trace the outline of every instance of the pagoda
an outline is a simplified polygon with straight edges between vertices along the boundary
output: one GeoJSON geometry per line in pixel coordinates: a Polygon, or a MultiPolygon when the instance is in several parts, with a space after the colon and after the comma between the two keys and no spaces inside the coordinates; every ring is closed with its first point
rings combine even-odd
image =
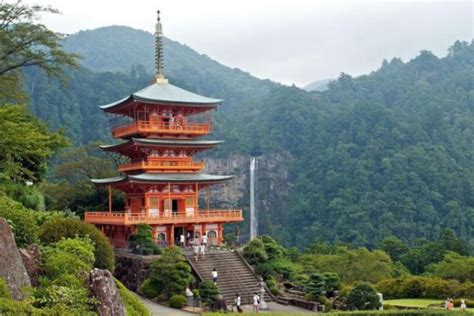
{"type": "Polygon", "coordinates": [[[193,238],[200,239],[203,234],[207,235],[210,244],[220,245],[223,240],[223,224],[243,221],[242,210],[209,210],[210,186],[222,183],[234,177],[225,175],[210,175],[202,172],[205,166],[204,161],[194,161],[192,155],[217,146],[223,141],[198,139],[211,133],[212,126],[210,114],[222,101],[193,93],[170,84],[163,74],[163,33],[158,10],[155,37],[156,81],[151,85],[118,101],[99,107],[109,115],[113,137],[123,139],[119,144],[102,146],[103,150],[121,155],[128,158],[126,162],[118,166],[121,176],[104,179],[90,179],[95,185],[108,187],[108,211],[93,211],[85,213],[85,222],[96,225],[110,240],[115,247],[125,247],[130,236],[136,231],[137,224],[145,223],[151,225],[156,242],[163,245],[174,245],[182,233],[186,236],[190,233],[193,238]],[[112,210],[111,189],[122,190],[125,194],[125,209],[121,211],[112,210]],[[199,204],[200,191],[205,189],[206,209],[200,209],[199,204]]]}

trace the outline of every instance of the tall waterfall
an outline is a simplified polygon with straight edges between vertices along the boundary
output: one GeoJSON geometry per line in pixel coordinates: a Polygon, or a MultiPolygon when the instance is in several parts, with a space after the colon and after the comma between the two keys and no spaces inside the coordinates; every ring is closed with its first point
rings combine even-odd
{"type": "Polygon", "coordinates": [[[253,240],[258,234],[258,218],[257,211],[255,207],[256,195],[256,182],[258,167],[258,157],[251,157],[250,164],[250,240],[253,240]]]}

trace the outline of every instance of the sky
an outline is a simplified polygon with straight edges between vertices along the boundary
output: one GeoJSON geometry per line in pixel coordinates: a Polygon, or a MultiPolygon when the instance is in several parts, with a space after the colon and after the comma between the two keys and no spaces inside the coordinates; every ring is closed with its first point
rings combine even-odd
{"type": "Polygon", "coordinates": [[[472,41],[474,32],[474,1],[380,0],[226,0],[82,0],[78,1],[56,0],[22,0],[26,3],[49,5],[61,11],[61,15],[44,14],[41,22],[55,31],[71,34],[82,30],[112,25],[122,25],[153,32],[157,9],[161,10],[161,17],[165,36],[187,45],[227,66],[239,68],[257,77],[287,84],[294,84],[301,87],[316,80],[335,78],[342,72],[355,76],[368,73],[378,68],[384,59],[399,57],[406,61],[412,59],[422,50],[426,49],[441,57],[456,40],[472,41]]]}

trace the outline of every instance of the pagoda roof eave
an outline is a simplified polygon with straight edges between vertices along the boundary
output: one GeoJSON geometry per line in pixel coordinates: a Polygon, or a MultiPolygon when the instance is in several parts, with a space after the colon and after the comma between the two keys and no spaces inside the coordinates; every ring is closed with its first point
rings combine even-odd
{"type": "Polygon", "coordinates": [[[91,183],[92,182],[97,185],[109,185],[125,183],[183,183],[188,182],[193,183],[197,182],[199,183],[214,184],[226,181],[231,179],[235,176],[231,175],[215,175],[203,174],[185,173],[173,174],[169,173],[165,174],[141,173],[143,174],[127,175],[114,177],[110,178],[102,179],[91,179],[91,183]]]}
{"type": "Polygon", "coordinates": [[[155,83],[147,87],[124,98],[112,103],[100,106],[101,109],[107,112],[112,112],[121,108],[121,106],[135,101],[152,104],[166,104],[183,106],[188,107],[205,107],[214,108],[224,100],[205,97],[192,92],[188,91],[167,83],[155,83]]]}
{"type": "Polygon", "coordinates": [[[117,144],[107,145],[99,145],[100,148],[106,151],[120,151],[120,150],[133,145],[140,146],[163,147],[189,147],[193,148],[204,149],[211,148],[223,143],[225,141],[219,140],[181,140],[159,139],[133,138],[125,142],[117,144]]]}

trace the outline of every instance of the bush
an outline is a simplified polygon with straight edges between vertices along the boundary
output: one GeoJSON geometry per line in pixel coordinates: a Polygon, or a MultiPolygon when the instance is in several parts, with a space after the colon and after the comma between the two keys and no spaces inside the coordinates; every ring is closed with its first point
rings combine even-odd
{"type": "Polygon", "coordinates": [[[183,295],[172,295],[169,301],[169,306],[173,308],[179,309],[183,308],[186,304],[187,300],[183,295]]]}
{"type": "Polygon", "coordinates": [[[196,301],[196,299],[200,298],[200,293],[198,289],[194,289],[192,290],[193,296],[193,297],[196,301]]]}
{"type": "Polygon", "coordinates": [[[0,277],[0,299],[11,299],[11,295],[8,287],[5,280],[4,279],[0,277]]]}
{"type": "Polygon", "coordinates": [[[389,279],[379,282],[377,286],[378,291],[383,292],[385,299],[410,298],[437,298],[442,299],[448,297],[461,297],[474,298],[474,283],[467,282],[463,284],[455,280],[444,280],[440,278],[416,276],[411,276],[405,278],[389,279]]]}
{"type": "Polygon", "coordinates": [[[146,279],[141,285],[139,289],[139,293],[148,298],[154,298],[158,296],[161,292],[162,289],[160,285],[150,279],[146,279]]]}
{"type": "Polygon", "coordinates": [[[115,263],[115,259],[113,249],[105,235],[103,235],[101,231],[91,224],[88,224],[76,219],[64,218],[59,218],[47,222],[40,227],[40,239],[42,242],[47,244],[56,242],[63,238],[84,237],[88,236],[92,240],[95,249],[94,252],[95,258],[94,267],[102,269],[107,269],[112,272],[114,271],[115,263]]]}
{"type": "Polygon", "coordinates": [[[261,276],[264,280],[266,280],[275,275],[275,272],[271,264],[269,263],[261,263],[257,265],[254,272],[261,276]]]}
{"type": "Polygon", "coordinates": [[[268,260],[268,255],[265,250],[263,242],[259,239],[254,239],[244,247],[243,251],[243,255],[246,260],[252,265],[256,265],[260,263],[263,263],[268,260]]]}
{"type": "Polygon", "coordinates": [[[208,306],[212,306],[213,305],[217,302],[217,298],[219,294],[218,288],[216,287],[212,281],[208,280],[203,280],[205,281],[202,281],[199,288],[199,292],[201,296],[201,299],[204,304],[208,306]]]}
{"type": "Polygon", "coordinates": [[[381,307],[380,299],[375,290],[369,283],[361,282],[356,284],[347,296],[346,301],[351,309],[360,310],[373,310],[377,309],[381,307]]]}
{"type": "Polygon", "coordinates": [[[269,288],[271,293],[275,296],[278,296],[280,293],[279,289],[277,288],[279,287],[274,286],[269,288]]]}
{"type": "Polygon", "coordinates": [[[320,296],[325,295],[326,291],[325,290],[326,283],[324,277],[321,275],[317,273],[311,273],[305,286],[305,292],[311,294],[315,297],[319,297],[320,296]]]}
{"type": "Polygon", "coordinates": [[[147,316],[151,314],[145,306],[140,301],[136,295],[131,292],[118,280],[114,278],[115,283],[118,289],[123,302],[126,308],[126,312],[127,316],[147,316]]]}
{"type": "Polygon", "coordinates": [[[149,283],[145,286],[149,287],[153,287],[158,293],[163,294],[166,300],[173,295],[183,295],[187,287],[192,280],[191,269],[185,261],[182,251],[179,247],[173,246],[165,249],[160,257],[153,262],[150,267],[150,272],[148,277],[149,283]]]}
{"type": "Polygon", "coordinates": [[[269,236],[265,235],[260,237],[261,240],[264,246],[265,252],[267,253],[269,260],[277,259],[282,257],[284,253],[284,248],[280,245],[273,239],[269,236]]]}
{"type": "Polygon", "coordinates": [[[153,238],[152,229],[151,225],[145,224],[139,224],[137,227],[137,232],[130,236],[131,245],[133,252],[146,255],[156,255],[161,253],[161,249],[157,246],[153,238]]]}
{"type": "Polygon", "coordinates": [[[33,211],[24,207],[19,203],[14,201],[7,197],[0,191],[0,216],[6,219],[12,228],[15,240],[18,247],[25,247],[30,244],[38,243],[38,232],[39,228],[36,223],[33,211]]]}

